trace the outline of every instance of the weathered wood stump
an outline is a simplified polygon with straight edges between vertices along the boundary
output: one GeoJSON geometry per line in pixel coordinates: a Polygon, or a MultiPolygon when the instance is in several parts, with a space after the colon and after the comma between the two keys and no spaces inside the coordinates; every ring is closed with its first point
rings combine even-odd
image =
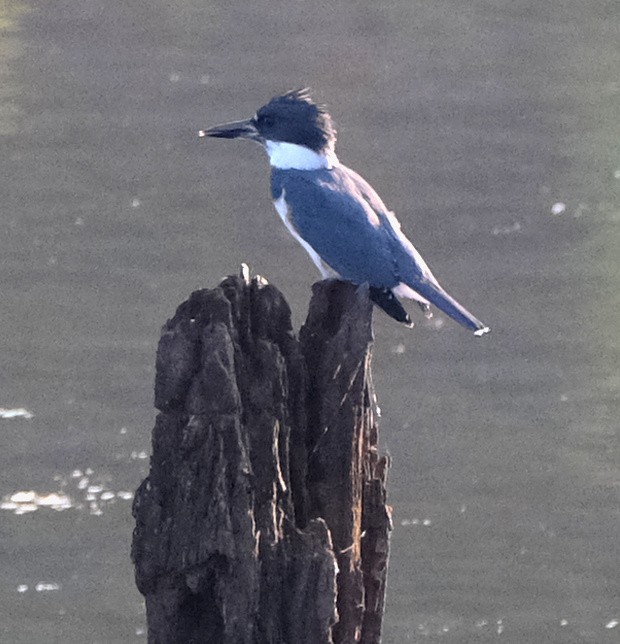
{"type": "Polygon", "coordinates": [[[378,455],[371,370],[372,308],[366,289],[331,280],[315,284],[308,317],[297,341],[292,332],[289,308],[279,290],[261,281],[229,277],[217,288],[194,292],[164,327],[157,354],[155,405],[160,411],[153,431],[150,473],[136,493],[133,510],[136,521],[132,550],[137,586],[145,598],[150,644],[309,644],[361,642],[380,643],[387,568],[390,513],[385,497],[387,458],[378,455]]]}

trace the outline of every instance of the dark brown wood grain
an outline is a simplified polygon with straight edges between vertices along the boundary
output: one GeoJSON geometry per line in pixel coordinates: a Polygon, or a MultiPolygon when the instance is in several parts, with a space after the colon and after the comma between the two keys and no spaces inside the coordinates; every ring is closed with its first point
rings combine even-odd
{"type": "Polygon", "coordinates": [[[194,292],[163,328],[157,355],[155,405],[159,411],[152,436],[153,452],[149,474],[136,493],[133,512],[136,522],[132,550],[137,585],[146,601],[149,643],[154,644],[311,644],[379,643],[386,585],[390,521],[385,489],[387,459],[378,454],[374,391],[371,378],[372,308],[366,288],[332,280],[315,284],[308,317],[297,339],[292,332],[290,310],[280,291],[258,279],[228,278],[218,288],[194,292]]]}

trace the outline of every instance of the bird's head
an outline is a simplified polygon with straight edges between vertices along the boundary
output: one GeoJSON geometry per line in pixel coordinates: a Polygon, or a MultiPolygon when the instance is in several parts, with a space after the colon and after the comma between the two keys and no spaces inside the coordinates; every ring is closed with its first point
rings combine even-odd
{"type": "Polygon", "coordinates": [[[333,154],[336,138],[336,131],[332,120],[325,107],[314,102],[307,89],[298,89],[275,97],[259,109],[251,119],[221,124],[199,132],[200,137],[232,138],[243,138],[257,142],[266,148],[273,163],[275,149],[281,157],[282,149],[290,150],[285,144],[302,147],[317,155],[324,157],[333,154]]]}

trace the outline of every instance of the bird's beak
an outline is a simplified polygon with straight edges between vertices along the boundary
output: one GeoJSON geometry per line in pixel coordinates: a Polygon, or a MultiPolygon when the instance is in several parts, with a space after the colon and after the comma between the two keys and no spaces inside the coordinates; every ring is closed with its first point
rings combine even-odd
{"type": "Polygon", "coordinates": [[[238,138],[243,138],[255,141],[260,141],[260,136],[254,124],[252,119],[244,120],[217,125],[208,129],[199,131],[199,137],[210,137],[231,139],[238,138]]]}

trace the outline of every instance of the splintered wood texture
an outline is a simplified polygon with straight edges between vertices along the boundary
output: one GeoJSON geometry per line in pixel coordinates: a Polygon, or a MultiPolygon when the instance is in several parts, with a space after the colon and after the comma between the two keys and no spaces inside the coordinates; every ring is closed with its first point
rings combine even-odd
{"type": "Polygon", "coordinates": [[[164,327],[157,352],[155,404],[159,411],[152,436],[153,452],[149,474],[136,493],[134,505],[135,528],[132,551],[137,586],[145,598],[150,644],[266,644],[379,643],[384,604],[390,523],[385,491],[387,460],[378,454],[374,392],[371,379],[372,310],[366,289],[331,280],[315,284],[307,320],[297,341],[293,334],[288,304],[278,290],[259,281],[228,277],[218,288],[194,292],[164,327]]]}

